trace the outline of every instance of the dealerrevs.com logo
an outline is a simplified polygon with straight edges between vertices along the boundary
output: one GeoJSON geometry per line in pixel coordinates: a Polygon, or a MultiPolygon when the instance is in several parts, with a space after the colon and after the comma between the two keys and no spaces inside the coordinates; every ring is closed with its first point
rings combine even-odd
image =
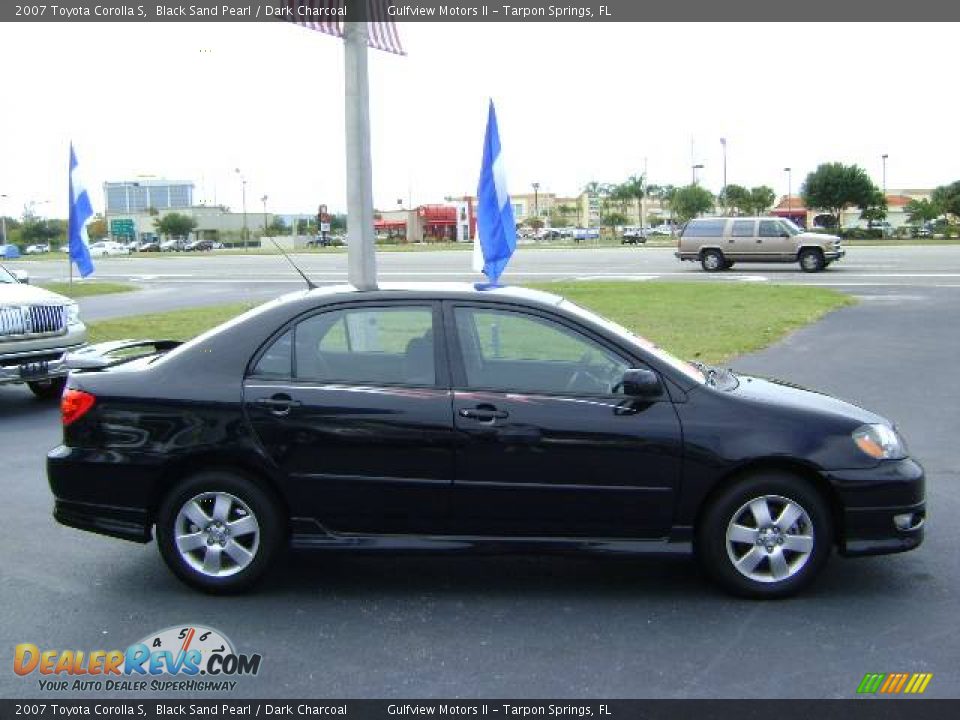
{"type": "Polygon", "coordinates": [[[225,635],[211,628],[198,625],[172,626],[150,635],[122,650],[101,650],[43,649],[32,643],[17,644],[14,653],[14,672],[21,676],[37,676],[40,691],[231,691],[238,685],[234,677],[258,675],[262,658],[261,654],[243,654],[236,652],[232,643],[225,635]]]}

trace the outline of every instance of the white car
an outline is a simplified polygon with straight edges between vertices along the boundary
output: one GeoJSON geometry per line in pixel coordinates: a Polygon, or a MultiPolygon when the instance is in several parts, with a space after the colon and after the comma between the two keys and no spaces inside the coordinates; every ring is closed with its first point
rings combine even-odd
{"type": "Polygon", "coordinates": [[[25,254],[41,254],[48,253],[50,249],[49,245],[45,244],[35,244],[28,246],[25,250],[25,254]]]}
{"type": "Polygon", "coordinates": [[[674,225],[666,224],[662,224],[652,228],[649,232],[650,234],[659,235],[673,235],[675,231],[674,225]]]}
{"type": "Polygon", "coordinates": [[[92,257],[127,255],[130,251],[128,247],[120,243],[112,241],[99,241],[89,245],[89,252],[92,257]]]}

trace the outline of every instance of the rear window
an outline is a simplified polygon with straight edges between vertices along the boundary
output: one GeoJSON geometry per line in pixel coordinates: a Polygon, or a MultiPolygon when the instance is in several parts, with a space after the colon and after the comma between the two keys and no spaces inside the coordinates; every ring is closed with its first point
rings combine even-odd
{"type": "Polygon", "coordinates": [[[715,237],[722,236],[725,228],[726,220],[724,219],[716,220],[694,220],[688,223],[682,237],[715,237]]]}

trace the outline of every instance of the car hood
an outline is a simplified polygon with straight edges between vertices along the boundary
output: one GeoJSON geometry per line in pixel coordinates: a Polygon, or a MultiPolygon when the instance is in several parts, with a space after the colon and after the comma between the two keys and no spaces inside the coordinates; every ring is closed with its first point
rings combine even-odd
{"type": "Polygon", "coordinates": [[[731,395],[749,401],[760,403],[769,407],[805,411],[815,414],[824,414],[848,419],[861,424],[872,423],[882,423],[889,424],[885,418],[861,407],[818,391],[810,390],[786,381],[753,376],[737,375],[740,384],[729,391],[731,395]]]}
{"type": "Polygon", "coordinates": [[[21,283],[0,283],[0,305],[16,305],[49,304],[61,305],[73,302],[72,300],[56,293],[34,286],[21,283]]]}

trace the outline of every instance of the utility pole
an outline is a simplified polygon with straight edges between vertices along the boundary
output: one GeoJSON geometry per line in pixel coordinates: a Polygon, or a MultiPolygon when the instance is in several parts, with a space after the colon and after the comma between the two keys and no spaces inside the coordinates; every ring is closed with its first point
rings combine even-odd
{"type": "MultiPolygon", "coordinates": [[[[2,223],[2,239],[0,239],[0,244],[5,245],[7,244],[6,214],[0,213],[0,223],[2,223]]],[[[9,196],[6,194],[0,194],[0,199],[6,200],[9,196]]]]}
{"type": "Polygon", "coordinates": [[[787,197],[788,203],[788,214],[792,211],[792,167],[785,167],[784,170],[787,174],[788,180],[788,193],[787,197]]]}
{"type": "Polygon", "coordinates": [[[728,214],[726,197],[727,195],[727,143],[726,138],[720,138],[723,151],[723,189],[722,191],[723,195],[724,215],[728,214]]]}
{"type": "Polygon", "coordinates": [[[884,198],[886,198],[887,188],[887,177],[886,168],[887,164],[888,154],[884,153],[881,157],[882,157],[883,172],[882,175],[882,182],[883,192],[884,198]]]}
{"type": "Polygon", "coordinates": [[[263,220],[263,236],[266,237],[267,233],[267,205],[266,205],[268,198],[266,194],[262,196],[261,200],[263,204],[263,211],[264,215],[263,220]]]}
{"type": "Polygon", "coordinates": [[[248,229],[246,203],[246,186],[247,182],[240,169],[236,167],[235,171],[240,177],[242,185],[242,203],[243,225],[243,245],[245,252],[248,248],[248,229]]]}
{"type": "Polygon", "coordinates": [[[359,5],[349,4],[348,17],[353,16],[354,21],[344,22],[346,163],[348,228],[348,281],[357,288],[363,290],[376,289],[377,285],[372,188],[372,169],[370,149],[369,88],[367,57],[368,47],[368,26],[365,17],[356,17],[359,5]]]}
{"type": "Polygon", "coordinates": [[[534,191],[534,201],[535,199],[534,216],[539,219],[538,191],[541,183],[535,182],[531,184],[534,191]]]}

